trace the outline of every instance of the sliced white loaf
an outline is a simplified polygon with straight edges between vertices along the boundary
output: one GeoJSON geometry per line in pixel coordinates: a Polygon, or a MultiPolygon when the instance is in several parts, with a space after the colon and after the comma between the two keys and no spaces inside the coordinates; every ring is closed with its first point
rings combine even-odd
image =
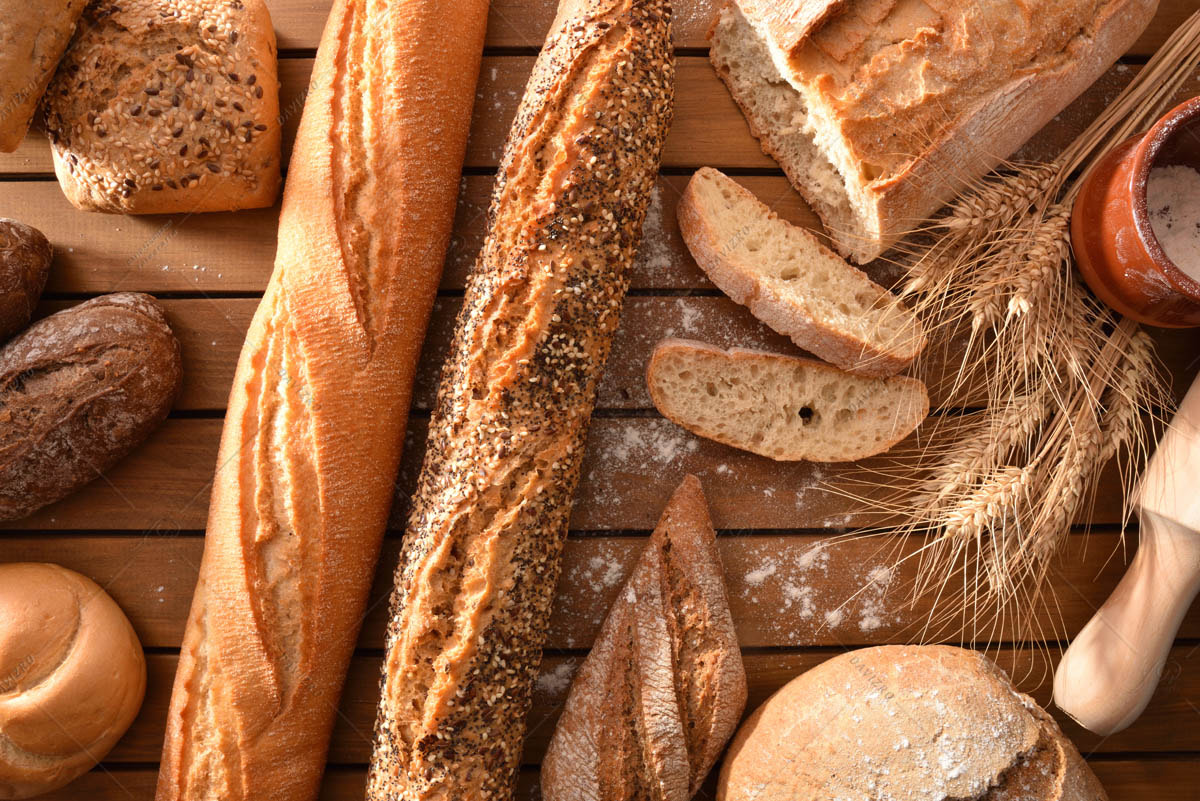
{"type": "Polygon", "coordinates": [[[767,153],[777,159],[793,183],[822,217],[839,251],[862,263],[878,256],[972,181],[1006,158],[1093,82],[1135,41],[1154,15],[1158,0],[1006,0],[929,3],[918,0],[738,0],[723,10],[712,31],[710,57],[767,153]]]}
{"type": "Polygon", "coordinates": [[[925,385],[912,377],[870,378],[853,375],[817,361],[745,349],[722,350],[695,340],[669,339],[658,344],[651,358],[647,378],[650,395],[660,413],[697,435],[781,461],[841,462],[858,460],[886,451],[913,431],[928,415],[929,401],[925,385]]]}
{"type": "Polygon", "coordinates": [[[867,376],[892,376],[910,363],[924,347],[925,337],[919,319],[893,294],[823,245],[813,233],[781,219],[747,190],[714,168],[701,168],[690,181],[678,207],[679,224],[684,239],[696,261],[719,288],[775,330],[790,337],[798,346],[845,370],[867,376]]]}

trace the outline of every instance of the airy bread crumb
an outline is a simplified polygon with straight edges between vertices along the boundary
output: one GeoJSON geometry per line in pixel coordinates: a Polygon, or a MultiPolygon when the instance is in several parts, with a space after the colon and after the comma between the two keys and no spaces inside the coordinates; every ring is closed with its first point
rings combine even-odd
{"type": "Polygon", "coordinates": [[[899,299],[823,245],[814,234],[777,217],[749,191],[715,169],[703,168],[691,178],[678,209],[681,233],[698,264],[718,287],[772,328],[790,337],[798,346],[847,371],[868,376],[894,375],[914,360],[926,343],[920,321],[899,299]]]}
{"type": "Polygon", "coordinates": [[[853,375],[813,360],[742,349],[724,351],[701,342],[673,339],[661,341],[651,358],[647,379],[653,403],[663,415],[697,435],[780,461],[846,462],[882,453],[910,434],[928,415],[929,401],[925,385],[911,377],[869,378],[853,375]]]}

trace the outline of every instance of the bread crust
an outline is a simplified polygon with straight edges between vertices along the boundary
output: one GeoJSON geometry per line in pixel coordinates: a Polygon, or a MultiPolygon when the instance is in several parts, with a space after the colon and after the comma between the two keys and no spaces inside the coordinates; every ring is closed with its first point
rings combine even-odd
{"type": "Polygon", "coordinates": [[[28,325],[46,283],[53,257],[53,247],[41,231],[15,220],[0,218],[0,342],[5,341],[28,325]]]}
{"type": "MultiPolygon", "coordinates": [[[[958,106],[933,98],[931,109],[945,119],[931,131],[920,131],[921,144],[906,143],[902,165],[881,178],[865,182],[865,207],[856,220],[857,231],[846,230],[807,182],[798,165],[792,164],[783,152],[783,136],[797,147],[812,140],[807,135],[781,132],[756,115],[748,99],[739,92],[727,66],[713,63],[746,117],[764,152],[779,162],[798,191],[821,216],[839,252],[861,264],[874,259],[974,181],[1016,150],[1089,86],[1134,42],[1157,11],[1158,0],[1111,0],[1094,19],[1086,18],[1088,38],[1082,32],[1067,46],[1063,60],[1044,66],[1036,65],[1017,70],[991,92],[958,106]]],[[[898,151],[888,137],[889,115],[881,112],[876,119],[855,125],[853,132],[843,134],[850,152],[898,151]]],[[[806,40],[779,33],[778,49],[795,64],[795,52],[806,40]]],[[[779,15],[807,6],[807,0],[791,0],[776,11],[779,15]]],[[[755,0],[737,0],[737,5],[754,13],[763,4],[755,0]]],[[[829,86],[827,76],[809,76],[817,86],[829,86]]],[[[808,36],[823,32],[818,23],[809,27],[808,36]]],[[[884,89],[875,88],[882,103],[888,99],[884,89]]],[[[710,38],[721,35],[719,22],[710,32],[710,38]]],[[[860,95],[872,97],[869,82],[860,95]]],[[[735,8],[731,0],[723,14],[735,8]]],[[[783,80],[776,64],[770,67],[783,80]]],[[[824,24],[838,15],[823,17],[824,24]]],[[[854,162],[862,171],[864,162],[854,162]]]]}
{"type": "MultiPolygon", "coordinates": [[[[739,265],[728,243],[718,234],[716,223],[706,211],[704,202],[698,197],[697,182],[712,174],[731,190],[754,204],[765,218],[775,218],[775,214],[745,188],[711,168],[704,167],[690,180],[678,204],[678,220],[681,232],[689,251],[710,279],[735,302],[748,307],[754,316],[775,330],[789,337],[799,347],[849,372],[870,377],[884,377],[894,375],[909,365],[925,346],[925,337],[917,317],[907,312],[915,335],[896,346],[883,347],[878,342],[823,324],[799,304],[764,290],[763,281],[739,265]]],[[[897,310],[903,309],[901,302],[854,267],[846,263],[845,270],[854,273],[892,303],[897,310]]],[[[813,246],[828,251],[822,243],[806,231],[801,231],[812,239],[813,246]]]]}
{"type": "Polygon", "coordinates": [[[747,683],[728,602],[715,536],[699,479],[689,475],[674,492],[643,554],[609,612],[592,649],[576,677],[542,765],[541,786],[545,801],[575,801],[579,799],[635,800],[647,797],[646,788],[658,788],[648,796],[668,801],[687,801],[699,788],[740,721],[747,697],[747,683]]]}
{"type": "Polygon", "coordinates": [[[228,407],[212,496],[204,557],[183,644],[169,713],[157,801],[309,800],[316,798],[341,686],[352,654],[394,492],[414,374],[449,239],[486,26],[486,0],[336,0],[315,63],[283,202],[275,268],[242,350],[228,407]]]}
{"type": "Polygon", "coordinates": [[[183,382],[180,347],[158,302],[142,293],[117,293],[97,297],[39,320],[0,349],[0,454],[0,520],[18,520],[90,483],[136,448],[166,419],[183,382]]]}
{"type": "Polygon", "coordinates": [[[0,800],[31,798],[63,787],[102,760],[132,724],[144,699],[146,668],[142,649],[132,625],[113,599],[89,578],[55,564],[35,563],[0,563],[0,743],[0,800]]]}
{"type": "Polygon", "coordinates": [[[74,32],[88,0],[0,0],[0,53],[0,152],[11,152],[17,149],[25,137],[36,109],[74,32]]]}
{"type": "Polygon", "coordinates": [[[754,712],[741,727],[725,760],[718,785],[718,801],[789,801],[800,798],[907,798],[942,801],[1108,801],[1101,786],[1051,718],[1028,697],[1015,690],[1006,674],[982,653],[946,646],[884,646],[860,649],[834,657],[791,681],[754,712]]]}
{"type": "Polygon", "coordinates": [[[672,112],[674,70],[667,0],[565,0],[530,78],[500,165],[489,216],[489,233],[470,279],[430,428],[427,450],[400,559],[387,636],[380,710],[368,784],[368,799],[394,801],[436,798],[503,799],[511,797],[528,711],[597,385],[610,348],[672,112]]]}
{"type": "Polygon", "coordinates": [[[132,214],[192,213],[265,207],[274,204],[280,187],[280,145],[283,120],[279,114],[276,39],[265,0],[96,0],[87,6],[80,29],[47,92],[43,109],[56,175],[67,199],[80,210],[132,214]]]}

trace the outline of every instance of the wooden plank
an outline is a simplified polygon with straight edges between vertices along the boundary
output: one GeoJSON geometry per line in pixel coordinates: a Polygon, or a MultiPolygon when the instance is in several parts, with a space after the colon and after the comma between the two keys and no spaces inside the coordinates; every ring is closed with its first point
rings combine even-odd
{"type": "MultiPolygon", "coordinates": [[[[678,59],[675,119],[664,150],[663,165],[669,168],[694,168],[708,164],[741,169],[776,169],[776,163],[764,155],[722,83],[704,56],[685,56],[678,59]]],[[[471,168],[494,168],[499,160],[504,142],[534,59],[530,56],[491,56],[484,59],[466,160],[471,168]]],[[[1140,68],[1118,63],[1015,154],[1017,159],[1050,159],[1059,153],[1114,98],[1140,68]]],[[[312,59],[288,58],[280,61],[281,96],[280,101],[285,162],[290,153],[312,66],[312,59]]],[[[39,125],[35,125],[19,148],[12,154],[0,154],[0,174],[51,174],[52,168],[49,146],[39,125]]],[[[1200,77],[1194,76],[1177,95],[1180,101],[1200,93],[1200,77]]]]}
{"type": "MultiPolygon", "coordinates": [[[[747,648],[842,646],[935,640],[1000,642],[1017,640],[1012,625],[992,629],[983,622],[975,631],[958,618],[925,633],[932,607],[927,598],[911,604],[909,591],[916,566],[912,558],[895,566],[894,541],[874,538],[841,538],[795,533],[784,535],[724,535],[718,540],[740,643],[747,648]]],[[[87,574],[108,590],[129,616],[145,647],[179,647],[204,544],[199,536],[121,535],[98,537],[75,534],[57,536],[5,535],[0,538],[5,560],[55,562],[87,574]]],[[[589,648],[604,617],[645,545],[644,536],[574,536],[568,541],[548,636],[548,647],[556,650],[589,648]]],[[[1050,586],[1058,600],[1049,599],[1028,609],[1040,623],[1042,640],[1058,641],[1080,630],[1124,573],[1120,537],[1114,533],[1095,533],[1090,538],[1074,537],[1056,569],[1050,586]]],[[[381,649],[393,572],[401,540],[393,535],[386,539],[359,647],[381,649]]],[[[1180,637],[1200,637],[1199,606],[1185,619],[1180,637]]],[[[962,597],[952,585],[940,610],[962,597]]],[[[911,556],[916,543],[910,543],[899,553],[911,556]]]]}
{"type": "MultiPolygon", "coordinates": [[[[666,337],[692,337],[721,347],[748,347],[789,354],[802,353],[786,338],[757,321],[747,310],[724,297],[697,296],[665,297],[634,296],[627,299],[609,363],[599,390],[598,408],[605,411],[640,411],[653,409],[644,378],[649,357],[656,344],[666,337]]],[[[253,298],[196,298],[162,300],[171,324],[181,343],[185,370],[183,390],[175,408],[190,411],[224,411],[243,338],[259,301],[253,298]]],[[[441,296],[436,303],[414,387],[414,407],[421,412],[431,410],[437,389],[441,367],[448,352],[461,299],[441,296]]],[[[1196,333],[1188,331],[1153,329],[1159,352],[1181,398],[1197,368],[1195,356],[1196,333]]],[[[936,403],[940,399],[937,378],[957,369],[963,359],[957,345],[930,354],[913,373],[926,380],[936,403]]],[[[55,300],[42,303],[38,315],[50,314],[78,302],[55,300]]]]}
{"type": "MultiPolygon", "coordinates": [[[[1171,650],[1169,664],[1177,669],[1163,682],[1137,724],[1109,738],[1087,732],[1050,704],[1052,668],[1057,664],[1057,652],[1051,662],[1043,650],[1003,648],[988,653],[1014,678],[1018,687],[1054,713],[1062,729],[1085,754],[1100,754],[1200,750],[1200,727],[1178,727],[1174,722],[1200,704],[1200,670],[1194,669],[1200,658],[1193,646],[1180,645],[1171,650]],[[1190,665],[1188,672],[1177,672],[1180,665],[1190,665]]],[[[356,655],[350,669],[330,745],[329,761],[334,764],[361,764],[369,761],[382,658],[371,655],[356,655]]],[[[148,656],[147,696],[137,720],[114,750],[104,759],[108,763],[148,763],[159,759],[169,700],[177,663],[175,654],[152,654],[148,656]]],[[[541,763],[575,672],[583,660],[581,655],[546,655],[528,716],[524,763],[534,765],[541,763]]],[[[833,656],[827,651],[748,653],[744,657],[749,689],[747,715],[792,679],[833,656]]]]}
{"type": "MultiPolygon", "coordinates": [[[[534,48],[541,46],[552,23],[558,0],[492,0],[486,43],[487,47],[534,48]]],[[[268,0],[280,49],[314,49],[318,45],[330,5],[330,0],[268,0]]],[[[706,34],[713,17],[722,4],[716,0],[675,0],[672,24],[675,45],[684,48],[707,48],[706,34]]],[[[1186,17],[1196,9],[1192,0],[1162,0],[1156,16],[1128,53],[1133,56],[1144,56],[1154,52],[1186,17]]]]}
{"type": "MultiPolygon", "coordinates": [[[[1150,796],[1157,801],[1194,801],[1196,776],[1200,766],[1196,760],[1184,757],[1174,757],[1167,759],[1125,759],[1094,761],[1090,765],[1100,779],[1111,801],[1143,801],[1150,796]]],[[[81,797],[93,801],[153,801],[157,772],[154,768],[110,766],[106,765],[90,772],[65,788],[39,797],[45,801],[78,801],[81,797]]],[[[365,790],[365,767],[348,767],[334,766],[326,770],[319,801],[349,801],[363,798],[365,790]]],[[[540,797],[537,770],[523,769],[519,778],[515,801],[537,801],[540,797]]],[[[716,797],[714,775],[694,797],[695,801],[711,801],[716,797]]]]}
{"type": "MultiPolygon", "coordinates": [[[[31,181],[7,184],[0,196],[0,217],[13,217],[39,228],[50,238],[56,252],[47,293],[99,293],[133,289],[150,292],[263,293],[270,275],[275,252],[278,209],[213,214],[128,217],[77,212],[69,205],[55,183],[31,181]]],[[[686,251],[675,221],[677,202],[689,178],[682,176],[663,176],[658,181],[633,277],[634,289],[713,289],[686,251]]],[[[442,282],[443,290],[461,290],[484,238],[485,214],[493,182],[489,176],[470,176],[463,180],[451,247],[442,282]]],[[[786,219],[812,228],[819,224],[812,213],[783,177],[747,177],[739,179],[786,219]]],[[[883,263],[871,269],[881,280],[891,273],[883,263]]]]}
{"type": "MultiPolygon", "coordinates": [[[[845,488],[887,464],[886,456],[849,464],[781,463],[699,438],[660,418],[599,418],[593,421],[572,519],[573,529],[652,529],[664,501],[685,474],[693,473],[705,480],[717,526],[738,529],[854,528],[887,523],[880,512],[862,508],[827,488],[845,488]]],[[[214,419],[170,419],[146,443],[100,479],[30,517],[0,526],[10,530],[199,530],[205,526],[208,494],[222,422],[214,419]]],[[[403,528],[406,502],[420,468],[425,420],[417,418],[411,424],[392,517],[393,527],[403,528]]],[[[1121,484],[1114,468],[1103,473],[1091,522],[1114,525],[1122,520],[1121,484]]]]}

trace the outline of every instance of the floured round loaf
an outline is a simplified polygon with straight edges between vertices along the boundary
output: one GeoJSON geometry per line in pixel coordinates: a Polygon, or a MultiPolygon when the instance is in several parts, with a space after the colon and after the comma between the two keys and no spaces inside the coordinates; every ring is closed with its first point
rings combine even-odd
{"type": "Polygon", "coordinates": [[[798,677],[765,702],[742,726],[726,759],[719,782],[718,801],[1080,801],[1106,801],[1106,794],[1071,742],[1065,738],[1055,722],[1031,698],[1018,692],[1001,669],[980,653],[946,646],[886,646],[858,650],[835,657],[798,677]]]}

